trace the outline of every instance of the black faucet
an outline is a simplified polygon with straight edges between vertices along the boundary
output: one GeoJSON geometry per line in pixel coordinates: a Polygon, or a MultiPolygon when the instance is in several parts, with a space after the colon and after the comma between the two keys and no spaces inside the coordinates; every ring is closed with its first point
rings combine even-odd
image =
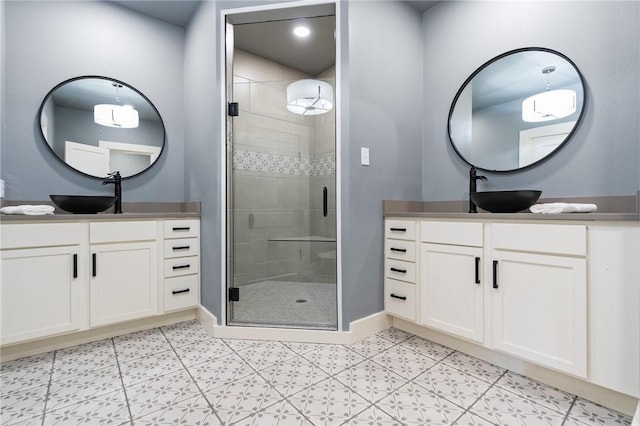
{"type": "MultiPolygon", "coordinates": [[[[477,189],[477,180],[487,181],[487,178],[485,176],[477,175],[477,170],[475,166],[472,166],[469,173],[469,194],[475,193],[477,189]]],[[[471,196],[469,195],[469,213],[477,213],[476,204],[471,200],[471,196]]]]}
{"type": "Polygon", "coordinates": [[[103,181],[102,185],[110,184],[114,184],[115,188],[115,195],[116,199],[115,203],[114,214],[122,214],[122,207],[121,184],[121,176],[119,172],[120,171],[116,171],[108,174],[108,178],[103,181]]]}

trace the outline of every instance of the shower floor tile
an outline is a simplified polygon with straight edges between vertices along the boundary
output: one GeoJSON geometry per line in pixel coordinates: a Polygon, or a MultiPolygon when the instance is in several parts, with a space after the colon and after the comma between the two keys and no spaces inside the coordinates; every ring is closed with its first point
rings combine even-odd
{"type": "Polygon", "coordinates": [[[355,345],[314,344],[211,338],[196,320],[180,323],[1,364],[0,403],[0,425],[70,425],[83,424],[172,425],[306,425],[505,425],[631,425],[631,417],[429,341],[395,329],[388,329],[355,345]]]}

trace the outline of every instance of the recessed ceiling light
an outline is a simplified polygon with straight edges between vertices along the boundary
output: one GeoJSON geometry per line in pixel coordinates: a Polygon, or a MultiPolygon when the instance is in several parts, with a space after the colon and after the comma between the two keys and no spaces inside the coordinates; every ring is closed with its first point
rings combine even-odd
{"type": "Polygon", "coordinates": [[[294,32],[295,35],[299,37],[306,37],[310,35],[310,30],[308,27],[302,26],[297,26],[299,27],[295,27],[294,32]]]}

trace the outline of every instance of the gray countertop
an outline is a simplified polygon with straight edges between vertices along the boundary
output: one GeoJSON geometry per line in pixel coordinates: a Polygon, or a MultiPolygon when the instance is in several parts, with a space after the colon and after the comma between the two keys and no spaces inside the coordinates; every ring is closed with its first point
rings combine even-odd
{"type": "Polygon", "coordinates": [[[471,219],[494,220],[525,220],[529,221],[536,220],[545,220],[562,221],[566,220],[579,221],[640,221],[640,214],[636,213],[580,213],[558,214],[509,213],[463,213],[441,212],[412,212],[384,211],[384,217],[406,217],[452,219],[471,219]]]}

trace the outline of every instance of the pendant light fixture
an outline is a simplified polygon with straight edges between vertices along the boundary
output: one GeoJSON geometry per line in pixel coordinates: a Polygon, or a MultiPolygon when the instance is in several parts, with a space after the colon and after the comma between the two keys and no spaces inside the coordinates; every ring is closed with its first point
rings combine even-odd
{"type": "Polygon", "coordinates": [[[551,86],[550,81],[550,74],[556,70],[556,66],[550,66],[542,69],[542,73],[547,77],[546,91],[527,98],[522,102],[522,119],[526,122],[541,122],[554,120],[569,116],[576,111],[576,92],[568,89],[550,90],[551,86]]]}
{"type": "Polygon", "coordinates": [[[329,111],[333,108],[333,89],[331,85],[323,81],[312,79],[303,79],[292,83],[287,86],[287,109],[294,113],[302,115],[316,115],[323,114],[329,111]]]}
{"type": "Polygon", "coordinates": [[[117,83],[112,83],[116,90],[116,94],[115,98],[116,104],[98,104],[94,106],[94,122],[97,124],[109,127],[122,128],[137,128],[139,124],[139,116],[138,111],[134,109],[131,105],[119,105],[119,89],[123,86],[117,83]]]}

